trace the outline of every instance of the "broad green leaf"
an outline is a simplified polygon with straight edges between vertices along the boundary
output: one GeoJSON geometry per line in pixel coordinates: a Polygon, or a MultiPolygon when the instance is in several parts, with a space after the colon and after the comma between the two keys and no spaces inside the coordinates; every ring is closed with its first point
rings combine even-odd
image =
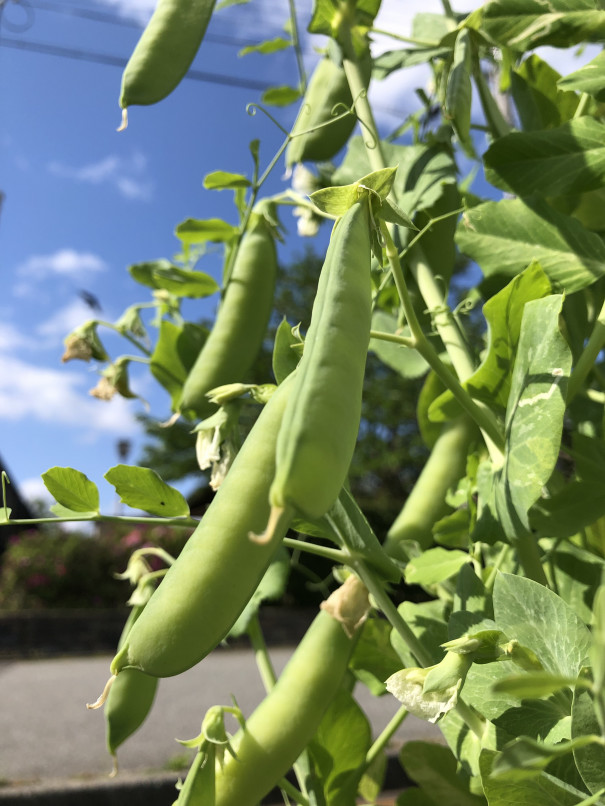
{"type": "Polygon", "coordinates": [[[585,803],[585,793],[544,772],[529,779],[517,780],[510,780],[506,777],[492,777],[491,773],[497,754],[489,750],[485,750],[480,757],[482,783],[489,806],[537,806],[580,806],[585,803]]]}
{"type": "Polygon", "coordinates": [[[601,52],[596,57],[583,67],[559,79],[558,86],[564,90],[572,90],[580,92],[585,92],[589,94],[599,101],[605,101],[605,53],[601,52]]]}
{"type": "Polygon", "coordinates": [[[492,0],[470,15],[465,22],[467,26],[479,31],[493,42],[501,45],[505,45],[516,51],[526,51],[545,45],[567,48],[585,41],[594,42],[602,41],[605,36],[605,11],[595,9],[595,4],[586,0],[550,0],[547,6],[539,0],[492,0]]]}
{"type": "Polygon", "coordinates": [[[229,632],[227,637],[234,638],[241,636],[245,633],[253,617],[257,614],[261,604],[267,600],[277,600],[282,596],[286,588],[290,572],[290,554],[282,545],[261,580],[256,590],[243,611],[229,632]]]}
{"type": "MultiPolygon", "coordinates": [[[[586,746],[574,748],[574,759],[579,772],[590,793],[596,793],[605,788],[605,748],[596,744],[590,744],[586,746]]],[[[588,735],[600,733],[600,727],[595,711],[593,697],[589,691],[577,688],[574,693],[572,708],[572,738],[578,738],[588,735]]]]}
{"type": "MultiPolygon", "coordinates": [[[[375,353],[383,363],[405,378],[416,378],[428,372],[428,365],[425,360],[415,349],[377,338],[371,338],[369,349],[375,353]]],[[[410,337],[409,327],[399,328],[396,317],[384,311],[376,310],[372,318],[372,330],[410,337]]]]}
{"type": "Polygon", "coordinates": [[[511,277],[521,272],[533,261],[538,261],[551,282],[561,287],[568,293],[587,287],[605,274],[605,243],[596,235],[588,231],[578,222],[553,210],[545,202],[535,199],[515,199],[484,203],[466,211],[458,227],[456,241],[461,251],[479,264],[485,276],[511,277]]]}
{"type": "Polygon", "coordinates": [[[192,323],[186,323],[181,327],[168,320],[163,320],[160,325],[159,336],[150,360],[150,371],[156,379],[171,395],[173,411],[177,409],[180,399],[182,387],[208,335],[208,330],[192,323]]]}
{"type": "Polygon", "coordinates": [[[99,508],[99,494],[97,486],[91,481],[87,477],[84,473],[69,467],[54,467],[42,474],[42,479],[46,488],[59,504],[70,510],[80,513],[87,513],[92,511],[98,514],[99,508]]]}
{"type": "Polygon", "coordinates": [[[564,486],[561,490],[554,493],[550,498],[540,499],[530,513],[530,521],[533,527],[542,535],[548,537],[571,537],[592,524],[605,514],[605,503],[602,484],[594,477],[590,480],[574,480],[564,486]]]}
{"type": "Polygon", "coordinates": [[[287,106],[299,99],[301,94],[299,89],[288,86],[280,86],[267,89],[262,95],[262,102],[271,105],[281,107],[287,106]]]}
{"type": "Polygon", "coordinates": [[[291,327],[284,316],[276,331],[274,346],[272,357],[272,367],[276,382],[279,384],[292,372],[296,369],[300,359],[300,355],[297,348],[303,344],[293,333],[291,327]]]}
{"type": "Polygon", "coordinates": [[[552,674],[575,679],[586,661],[590,645],[590,633],[574,611],[553,592],[532,580],[510,574],[497,574],[493,592],[494,616],[498,628],[512,640],[516,640],[523,646],[530,647],[537,656],[546,671],[552,674]]]}
{"type": "MultiPolygon", "coordinates": [[[[332,0],[315,0],[313,7],[313,15],[307,29],[311,33],[324,34],[338,39],[338,34],[342,19],[342,13],[332,0]]],[[[358,0],[350,4],[354,14],[352,28],[355,35],[355,28],[359,25],[362,29],[370,27],[380,8],[381,0],[358,0]]]]}
{"type": "Polygon", "coordinates": [[[507,781],[524,779],[535,775],[546,768],[555,759],[574,752],[578,749],[595,744],[595,738],[598,742],[599,737],[584,735],[572,740],[553,745],[547,745],[526,736],[517,737],[503,748],[501,753],[496,759],[491,772],[492,777],[506,777],[507,781]]]}
{"type": "MultiPolygon", "coordinates": [[[[486,722],[481,738],[471,731],[466,723],[456,710],[452,710],[440,721],[439,726],[450,749],[459,762],[460,769],[465,776],[472,776],[470,783],[477,790],[476,786],[480,779],[479,759],[481,751],[485,748],[497,749],[497,735],[502,733],[490,722],[486,722]]],[[[462,695],[467,702],[466,688],[468,684],[466,682],[462,695]]],[[[441,802],[432,806],[444,806],[441,802]]]]}
{"type": "Polygon", "coordinates": [[[110,469],[103,477],[114,486],[121,502],[135,509],[139,509],[158,516],[172,517],[189,516],[189,506],[185,498],[179,491],[165,483],[156,472],[148,468],[124,465],[120,464],[110,469]]]}
{"type": "Polygon", "coordinates": [[[134,280],[142,284],[155,289],[163,289],[176,296],[181,297],[200,298],[208,296],[217,292],[219,287],[213,278],[202,272],[184,269],[173,265],[168,260],[158,260],[158,261],[143,263],[130,266],[129,271],[134,280]]]}
{"type": "Polygon", "coordinates": [[[560,541],[548,551],[549,565],[558,594],[580,617],[586,624],[590,625],[592,618],[592,605],[595,594],[605,573],[605,560],[591,552],[584,550],[570,541],[560,541]]]}
{"type": "Polygon", "coordinates": [[[200,220],[189,218],[184,221],[176,227],[175,232],[176,237],[180,239],[185,250],[193,245],[208,242],[223,242],[227,243],[238,236],[238,230],[237,228],[221,219],[214,219],[200,220]]]}
{"type": "MultiPolygon", "coordinates": [[[[358,199],[363,191],[369,191],[371,201],[375,202],[374,196],[378,197],[378,210],[380,210],[380,203],[386,199],[392,188],[397,168],[396,166],[372,172],[348,185],[342,185],[323,188],[310,194],[310,199],[321,211],[333,216],[343,215],[358,199]]],[[[409,225],[414,226],[410,220],[409,225]]]]}
{"type": "Polygon", "coordinates": [[[86,520],[96,518],[99,514],[99,510],[81,511],[71,509],[60,504],[55,504],[50,506],[50,511],[59,518],[70,518],[80,520],[86,520]]]}
{"type": "Polygon", "coordinates": [[[433,742],[415,741],[407,741],[400,752],[400,759],[403,767],[410,777],[430,799],[435,806],[450,804],[458,806],[480,806],[485,803],[484,799],[472,794],[469,790],[469,777],[458,769],[456,759],[449,748],[433,742]]]}
{"type": "Polygon", "coordinates": [[[361,776],[366,754],[372,742],[371,728],[366,715],[350,694],[344,689],[339,691],[326,712],[310,745],[310,749],[316,772],[321,783],[326,806],[340,806],[354,801],[361,776]]]}
{"type": "MultiPolygon", "coordinates": [[[[438,664],[444,658],[444,651],[440,646],[448,640],[446,621],[444,615],[444,603],[438,600],[416,603],[407,601],[398,606],[398,611],[429,654],[430,664],[438,664]]],[[[414,666],[416,662],[410,654],[406,644],[396,631],[392,629],[391,636],[391,643],[402,661],[403,666],[414,666]]]]}
{"type": "Polygon", "coordinates": [[[407,584],[433,585],[442,582],[458,573],[464,564],[469,563],[469,556],[466,552],[455,550],[447,550],[440,547],[427,550],[410,560],[405,570],[405,580],[407,584]]]}
{"type": "Polygon", "coordinates": [[[221,190],[224,189],[231,189],[235,190],[239,188],[246,188],[252,185],[246,176],[240,174],[236,174],[223,171],[215,171],[205,176],[203,184],[204,188],[221,190]]]}
{"type": "Polygon", "coordinates": [[[471,73],[472,69],[472,48],[470,34],[468,30],[463,29],[457,34],[452,65],[448,76],[445,100],[445,116],[450,120],[462,147],[469,156],[474,156],[474,150],[470,134],[472,95],[471,73]]]}
{"type": "Polygon", "coordinates": [[[557,85],[561,75],[536,54],[531,54],[522,64],[511,72],[511,91],[524,132],[547,129],[559,126],[573,117],[580,99],[576,93],[562,90],[557,85]]]}
{"type": "Polygon", "coordinates": [[[554,675],[547,672],[533,671],[527,673],[514,675],[498,680],[491,689],[496,692],[508,694],[519,699],[539,699],[550,695],[564,688],[573,688],[576,682],[576,678],[570,678],[559,675],[554,675]]]}
{"type": "Polygon", "coordinates": [[[367,686],[374,695],[378,696],[386,692],[384,681],[401,668],[401,660],[393,648],[390,641],[391,626],[385,619],[369,618],[366,622],[356,645],[349,665],[355,676],[360,682],[367,686]]]}
{"type": "Polygon", "coordinates": [[[531,132],[515,132],[500,138],[492,144],[484,156],[487,180],[500,189],[524,196],[539,193],[545,196],[554,196],[595,190],[605,185],[605,125],[587,116],[570,121],[555,129],[531,132]]]}
{"type": "MultiPolygon", "coordinates": [[[[463,385],[473,398],[482,400],[501,414],[506,410],[519,339],[524,308],[527,302],[547,296],[551,291],[549,280],[538,263],[533,263],[484,304],[483,313],[488,325],[489,340],[487,353],[478,369],[463,385]]],[[[458,411],[457,404],[449,389],[433,402],[429,411],[430,419],[435,422],[451,419],[458,411]]]]}
{"type": "Polygon", "coordinates": [[[559,319],[563,298],[557,294],[526,303],[524,310],[506,417],[506,449],[505,459],[495,490],[496,508],[505,532],[510,539],[529,531],[528,510],[541,495],[558,459],[565,407],[566,384],[571,369],[572,357],[567,343],[559,329],[559,319]]]}
{"type": "Polygon", "coordinates": [[[239,57],[252,53],[269,54],[286,49],[292,46],[292,41],[281,37],[276,37],[270,40],[266,40],[258,44],[245,47],[238,52],[239,57]]]}
{"type": "MultiPolygon", "coordinates": [[[[605,597],[605,586],[601,585],[597,591],[593,603],[592,645],[590,655],[595,694],[599,708],[600,720],[603,723],[603,716],[605,712],[605,597]]],[[[602,725],[602,730],[605,730],[605,724],[602,725]]]]}
{"type": "Polygon", "coordinates": [[[421,12],[414,15],[412,22],[412,37],[427,43],[437,44],[450,33],[455,30],[456,26],[455,21],[446,15],[428,12],[421,12]]]}
{"type": "Polygon", "coordinates": [[[378,55],[373,61],[372,78],[376,80],[382,80],[392,73],[405,68],[414,66],[427,64],[430,60],[444,58],[448,56],[451,48],[441,47],[428,47],[426,48],[417,48],[403,49],[392,51],[387,51],[378,55]]]}
{"type": "Polygon", "coordinates": [[[369,803],[376,801],[379,795],[383,791],[388,759],[387,754],[383,752],[375,756],[369,767],[365,770],[359,784],[359,794],[369,803]]]}

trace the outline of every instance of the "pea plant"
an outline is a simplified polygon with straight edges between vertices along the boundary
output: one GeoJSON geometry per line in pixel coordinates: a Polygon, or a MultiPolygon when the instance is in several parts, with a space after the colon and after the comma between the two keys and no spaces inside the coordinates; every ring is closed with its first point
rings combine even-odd
{"type": "MultiPolygon", "coordinates": [[[[124,575],[133,585],[132,610],[97,707],[104,706],[111,755],[145,721],[160,678],[180,674],[203,660],[222,640],[247,633],[256,652],[267,697],[251,715],[223,702],[201,716],[201,733],[186,744],[197,752],[176,801],[181,806],[255,806],[276,785],[287,804],[343,806],[379,801],[390,740],[409,713],[440,726],[445,743],[409,742],[399,758],[416,787],[401,793],[397,804],[605,805],[605,514],[605,361],[605,61],[602,53],[564,77],[543,58],[542,46],[573,50],[605,41],[605,11],[600,0],[492,0],[468,15],[443,2],[443,14],[418,13],[406,38],[374,27],[381,0],[316,0],[308,27],[325,51],[307,84],[294,5],[284,5],[285,35],[247,48],[267,55],[290,48],[300,69],[300,86],[271,88],[253,110],[268,115],[284,134],[283,146],[263,169],[258,142],[252,140],[250,176],[216,169],[204,179],[207,190],[233,189],[237,221],[187,219],[175,228],[182,249],[175,259],[136,264],[129,272],[153,297],[128,309],[115,323],[91,320],[67,337],[65,359],[97,360],[102,368],[97,397],[130,396],[129,363],[142,360],[170,396],[175,416],[190,420],[199,462],[217,493],[200,521],[191,517],[184,497],[147,468],[116,466],[105,475],[125,503],[150,513],[150,521],[193,526],[193,533],[176,560],[158,549],[136,550],[124,575]],[[387,534],[376,535],[346,483],[359,435],[368,350],[405,379],[424,379],[417,407],[418,426],[431,455],[387,534]],[[327,223],[332,229],[309,323],[283,320],[274,334],[271,377],[250,384],[250,371],[269,327],[284,214],[294,209],[300,235],[312,236],[327,223]],[[332,563],[334,586],[281,676],[275,678],[257,614],[263,602],[284,592],[292,553],[320,555],[332,563]],[[379,136],[368,94],[369,85],[421,63],[431,71],[430,89],[417,89],[417,108],[387,138],[379,136]],[[224,268],[219,311],[211,331],[183,317],[182,302],[220,292],[213,279],[197,267],[210,243],[223,245],[224,268]],[[393,700],[393,718],[376,737],[352,693],[355,684],[393,700]],[[120,332],[139,353],[110,358],[98,334],[105,326],[120,332]],[[293,183],[284,193],[263,197],[266,178],[285,162],[293,183]],[[262,409],[241,446],[236,438],[241,411],[262,409]],[[280,109],[302,99],[292,131],[280,124],[280,109]],[[151,572],[145,552],[159,553],[167,568],[151,572]],[[399,601],[410,585],[422,589],[422,602],[399,601]],[[388,37],[393,49],[375,54],[376,34],[388,37]]],[[[127,107],[159,102],[177,86],[199,48],[212,13],[229,14],[209,0],[161,0],[124,73],[120,106],[127,107]]],[[[53,468],[42,476],[54,498],[54,520],[102,520],[97,486],[73,468],[53,468]]]]}

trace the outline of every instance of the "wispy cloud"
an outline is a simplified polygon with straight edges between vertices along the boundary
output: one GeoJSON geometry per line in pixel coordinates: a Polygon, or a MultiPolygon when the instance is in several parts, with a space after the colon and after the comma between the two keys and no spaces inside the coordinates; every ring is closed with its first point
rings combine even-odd
{"type": "Polygon", "coordinates": [[[22,333],[13,325],[7,322],[0,322],[0,354],[4,352],[12,351],[23,348],[36,348],[37,342],[28,335],[22,333]]]}
{"type": "Polygon", "coordinates": [[[147,159],[142,153],[136,152],[128,159],[114,155],[110,155],[99,161],[78,167],[71,166],[60,162],[54,161],[48,164],[48,171],[53,175],[83,183],[97,185],[106,184],[114,188],[124,197],[131,200],[148,201],[152,198],[153,187],[148,172],[147,159]]]}
{"type": "Polygon", "coordinates": [[[17,276],[35,279],[42,279],[52,275],[58,275],[80,277],[86,273],[104,271],[108,266],[99,256],[89,252],[79,252],[73,249],[65,248],[48,255],[33,255],[17,267],[17,276]]]}
{"type": "MultiPolygon", "coordinates": [[[[48,369],[2,354],[3,371],[0,375],[0,419],[14,422],[32,420],[49,424],[64,424],[91,432],[103,432],[124,435],[136,433],[139,429],[127,401],[117,397],[111,401],[102,403],[88,395],[88,390],[82,388],[88,380],[79,373],[62,369],[48,369]]],[[[89,386],[93,386],[97,376],[91,375],[89,386]]]]}
{"type": "Polygon", "coordinates": [[[62,339],[69,333],[93,317],[91,310],[82,300],[77,299],[71,303],[59,309],[52,315],[37,326],[36,331],[39,335],[53,339],[62,339]]]}

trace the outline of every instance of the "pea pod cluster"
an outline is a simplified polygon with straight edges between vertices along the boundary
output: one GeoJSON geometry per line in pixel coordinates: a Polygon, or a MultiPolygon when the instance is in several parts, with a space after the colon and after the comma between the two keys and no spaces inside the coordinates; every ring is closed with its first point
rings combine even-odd
{"type": "MultiPolygon", "coordinates": [[[[334,120],[337,116],[352,106],[353,100],[347,79],[335,43],[331,42],[329,51],[318,63],[311,78],[300,110],[291,133],[292,138],[286,150],[286,163],[288,167],[304,161],[326,161],[331,159],[343,148],[354,129],[357,119],[353,114],[334,120]]],[[[359,62],[366,90],[370,82],[372,65],[369,48],[359,62]]]]}
{"type": "Polygon", "coordinates": [[[234,382],[244,381],[261,347],[272,310],[277,268],[277,258],[274,238],[269,226],[263,216],[255,214],[254,222],[243,238],[236,257],[230,279],[214,325],[184,384],[180,404],[181,412],[206,417],[212,409],[205,394],[213,388],[234,382]]]}
{"type": "Polygon", "coordinates": [[[143,612],[130,631],[123,646],[112,662],[111,671],[119,677],[122,670],[131,667],[156,677],[168,677],[185,671],[200,661],[223,640],[251,597],[277,549],[287,528],[285,521],[266,544],[258,545],[249,539],[249,532],[262,530],[269,515],[268,493],[275,471],[275,448],[278,431],[295,377],[295,372],[278,387],[256,421],[219,490],[198,526],[150,599],[143,612]]]}
{"type": "Polygon", "coordinates": [[[217,0],[159,0],[157,7],[139,40],[123,72],[120,99],[120,107],[125,111],[121,129],[127,125],[126,108],[132,105],[149,105],[160,101],[175,89],[187,72],[201,44],[217,0]]]}
{"type": "Polygon", "coordinates": [[[317,730],[324,714],[342,684],[351,655],[369,607],[367,592],[360,581],[351,576],[344,585],[333,593],[313,622],[283,672],[275,686],[246,722],[245,728],[239,731],[231,742],[236,757],[228,756],[216,769],[216,806],[246,806],[258,803],[286,773],[302,752],[317,730]],[[340,620],[342,611],[347,613],[346,624],[340,620]]]}
{"type": "Polygon", "coordinates": [[[362,391],[371,324],[371,252],[368,196],[363,194],[336,223],[321,273],[302,359],[297,370],[296,385],[288,405],[277,441],[275,478],[270,491],[273,519],[280,510],[293,508],[309,519],[320,519],[335,502],[346,479],[357,439],[361,415],[362,391]]]}

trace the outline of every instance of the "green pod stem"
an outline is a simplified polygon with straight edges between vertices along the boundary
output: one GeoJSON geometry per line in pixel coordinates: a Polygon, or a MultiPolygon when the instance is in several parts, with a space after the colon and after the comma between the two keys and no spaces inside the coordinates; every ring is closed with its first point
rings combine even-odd
{"type": "MultiPolygon", "coordinates": [[[[289,143],[286,150],[286,167],[305,161],[329,161],[345,146],[357,122],[357,117],[353,114],[334,121],[327,126],[322,126],[339,115],[352,106],[353,100],[345,72],[336,54],[327,54],[318,63],[311,78],[300,110],[291,133],[293,138],[289,143]],[[318,126],[322,127],[311,131],[307,131],[318,126]],[[333,115],[333,109],[339,105],[333,115]]],[[[368,48],[360,61],[360,68],[366,90],[371,80],[372,62],[368,48]]]]}
{"type": "Polygon", "coordinates": [[[291,396],[277,441],[276,474],[270,493],[270,503],[275,511],[292,507],[311,520],[321,518],[335,502],[346,479],[358,436],[361,414],[362,392],[371,323],[370,234],[368,199],[363,195],[336,223],[321,273],[302,358],[297,371],[296,388],[291,396]]]}
{"type": "MultiPolygon", "coordinates": [[[[151,709],[156,693],[158,680],[134,669],[128,669],[125,673],[115,680],[111,687],[105,704],[106,742],[109,753],[115,758],[118,747],[142,725],[151,709]]],[[[144,610],[145,605],[135,605],[131,610],[122,632],[118,646],[118,650],[122,647],[132,627],[144,610]]]]}
{"type": "Polygon", "coordinates": [[[418,479],[399,514],[390,528],[384,546],[386,552],[393,557],[405,558],[404,542],[412,540],[418,542],[422,549],[428,548],[433,542],[432,530],[435,523],[449,511],[445,499],[447,491],[465,475],[468,450],[471,443],[477,436],[477,428],[473,421],[465,415],[446,424],[434,445],[430,455],[418,479]]]}
{"type": "Polygon", "coordinates": [[[215,790],[215,764],[216,746],[207,742],[204,746],[196,755],[178,796],[173,806],[215,806],[214,794],[215,790]]]}
{"type": "Polygon", "coordinates": [[[184,384],[180,404],[181,412],[203,418],[209,415],[214,408],[206,398],[206,393],[215,387],[235,382],[244,381],[261,348],[272,310],[277,270],[277,257],[274,239],[265,220],[259,216],[251,229],[247,231],[241,242],[224,298],[221,304],[213,327],[184,384]]]}
{"type": "MultiPolygon", "coordinates": [[[[245,727],[234,736],[232,743],[236,758],[228,756],[216,770],[216,806],[255,806],[287,772],[305,748],[317,730],[324,714],[342,684],[363,618],[362,614],[346,633],[342,623],[326,610],[322,610],[316,617],[282,673],[275,686],[247,720],[245,727]]],[[[367,607],[367,592],[363,589],[363,607],[367,607]]],[[[355,586],[362,586],[356,579],[355,586]]],[[[344,590],[340,588],[333,596],[344,590]]],[[[200,801],[196,806],[204,806],[200,801]]]]}
{"type": "Polygon", "coordinates": [[[175,89],[187,72],[201,44],[217,0],[159,0],[157,7],[139,40],[126,66],[122,78],[120,105],[123,110],[132,105],[149,105],[160,101],[175,89]]]}
{"type": "Polygon", "coordinates": [[[122,669],[131,666],[156,677],[166,677],[182,673],[200,661],[223,640],[253,594],[280,544],[289,524],[283,518],[270,541],[261,544],[251,541],[249,533],[262,531],[269,515],[268,492],[274,475],[276,438],[294,378],[290,375],[277,389],[261,413],[207,511],[176,561],[169,569],[130,632],[123,646],[112,662],[111,671],[119,676],[122,669]]]}

